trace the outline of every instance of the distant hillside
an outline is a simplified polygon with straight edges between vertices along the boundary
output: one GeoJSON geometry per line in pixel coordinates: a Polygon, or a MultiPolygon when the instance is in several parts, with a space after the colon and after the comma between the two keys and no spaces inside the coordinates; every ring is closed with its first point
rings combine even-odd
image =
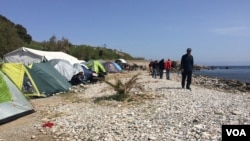
{"type": "Polygon", "coordinates": [[[0,57],[2,58],[4,54],[8,53],[14,50],[23,46],[39,50],[50,51],[61,51],[69,54],[76,57],[80,60],[101,59],[117,59],[121,58],[130,60],[137,59],[145,59],[143,58],[137,58],[133,57],[129,54],[115,49],[109,49],[105,47],[98,47],[86,45],[74,45],[66,38],[59,39],[54,35],[51,36],[48,41],[39,42],[32,40],[32,36],[28,34],[28,33],[25,27],[24,27],[20,24],[16,24],[5,17],[1,15],[0,16],[0,57]]]}
{"type": "Polygon", "coordinates": [[[18,47],[25,45],[23,44],[28,44],[32,41],[32,37],[28,34],[26,28],[19,24],[15,24],[9,20],[5,17],[1,15],[0,16],[0,56],[1,58],[4,54],[9,52],[17,48],[18,47]]]}
{"type": "Polygon", "coordinates": [[[125,59],[137,59],[133,57],[130,54],[113,49],[111,49],[104,47],[97,47],[86,45],[73,45],[70,43],[62,39],[63,40],[45,41],[41,43],[42,42],[37,42],[33,41],[29,44],[26,44],[26,47],[32,48],[40,50],[51,51],[62,51],[74,56],[80,60],[85,60],[85,61],[93,59],[100,59],[109,60],[122,58],[125,59]]]}

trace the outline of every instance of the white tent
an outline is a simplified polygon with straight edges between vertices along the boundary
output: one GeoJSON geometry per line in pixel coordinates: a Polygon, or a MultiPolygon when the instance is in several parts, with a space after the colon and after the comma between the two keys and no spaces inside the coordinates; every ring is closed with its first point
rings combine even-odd
{"type": "Polygon", "coordinates": [[[77,58],[63,52],[45,51],[37,50],[24,47],[21,47],[9,53],[5,54],[3,58],[4,62],[8,62],[17,63],[21,62],[27,65],[34,63],[39,63],[44,61],[48,61],[52,59],[63,59],[69,61],[72,65],[76,63],[79,63],[79,61],[77,58]]]}
{"type": "Polygon", "coordinates": [[[76,63],[73,65],[70,64],[69,61],[61,59],[50,59],[52,60],[48,61],[57,71],[69,81],[70,81],[72,77],[76,74],[80,72],[83,72],[84,71],[82,67],[76,63]]]}
{"type": "Polygon", "coordinates": [[[116,61],[123,63],[127,63],[128,62],[124,59],[117,59],[116,61]]]}

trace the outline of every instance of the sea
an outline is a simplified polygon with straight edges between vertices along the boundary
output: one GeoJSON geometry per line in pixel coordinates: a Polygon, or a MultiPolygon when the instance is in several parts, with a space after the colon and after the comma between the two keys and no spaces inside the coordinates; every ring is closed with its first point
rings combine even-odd
{"type": "Polygon", "coordinates": [[[196,70],[192,73],[195,75],[199,74],[204,76],[208,76],[214,78],[218,78],[230,80],[237,80],[241,82],[243,82],[250,83],[250,66],[214,66],[209,68],[214,68],[212,69],[208,69],[196,70]]]}

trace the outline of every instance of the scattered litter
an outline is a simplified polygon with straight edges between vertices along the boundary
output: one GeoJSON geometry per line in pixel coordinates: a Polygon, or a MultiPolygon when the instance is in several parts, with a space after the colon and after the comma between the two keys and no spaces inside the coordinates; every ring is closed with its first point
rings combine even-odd
{"type": "Polygon", "coordinates": [[[54,123],[50,122],[47,122],[43,124],[42,127],[47,127],[52,128],[50,127],[54,126],[54,123]]]}

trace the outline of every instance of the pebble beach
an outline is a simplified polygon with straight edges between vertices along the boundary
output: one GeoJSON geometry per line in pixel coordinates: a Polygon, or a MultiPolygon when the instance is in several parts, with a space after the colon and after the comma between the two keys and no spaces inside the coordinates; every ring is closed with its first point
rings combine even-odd
{"type": "Polygon", "coordinates": [[[143,87],[143,91],[137,89],[131,90],[131,95],[139,95],[136,101],[124,102],[112,100],[105,100],[94,102],[99,97],[108,96],[116,93],[110,86],[105,83],[101,83],[86,85],[81,85],[73,87],[70,94],[58,94],[50,97],[39,99],[31,99],[30,101],[34,106],[37,112],[28,116],[30,121],[24,125],[21,124],[16,128],[8,126],[8,124],[14,124],[16,121],[0,126],[0,140],[3,141],[19,139],[30,140],[44,140],[67,141],[145,141],[149,140],[160,141],[175,141],[190,140],[188,141],[205,140],[221,140],[221,129],[222,125],[250,125],[250,96],[249,92],[233,93],[205,88],[197,85],[191,85],[192,90],[182,89],[180,85],[180,76],[176,73],[171,73],[171,80],[161,79],[155,79],[146,71],[135,71],[122,74],[111,74],[113,78],[126,80],[134,74],[140,73],[138,83],[143,87]],[[48,122],[53,123],[52,127],[41,126],[48,122]],[[8,131],[3,129],[7,127],[8,131]]]}

